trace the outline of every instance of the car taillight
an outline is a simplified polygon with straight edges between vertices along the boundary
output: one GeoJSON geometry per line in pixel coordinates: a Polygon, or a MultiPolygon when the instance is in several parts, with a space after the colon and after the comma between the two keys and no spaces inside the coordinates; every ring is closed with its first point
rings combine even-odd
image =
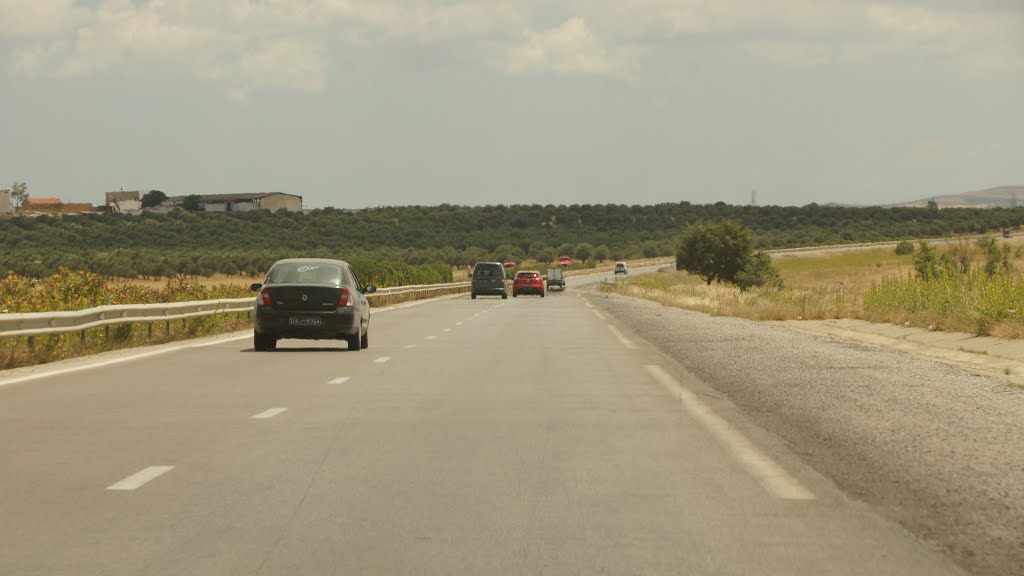
{"type": "Polygon", "coordinates": [[[337,308],[349,307],[353,307],[353,302],[350,296],[350,292],[348,288],[341,288],[341,295],[337,304],[337,308]]]}
{"type": "Polygon", "coordinates": [[[271,296],[270,298],[269,288],[265,287],[261,291],[261,299],[260,304],[263,305],[268,306],[272,305],[271,296]]]}

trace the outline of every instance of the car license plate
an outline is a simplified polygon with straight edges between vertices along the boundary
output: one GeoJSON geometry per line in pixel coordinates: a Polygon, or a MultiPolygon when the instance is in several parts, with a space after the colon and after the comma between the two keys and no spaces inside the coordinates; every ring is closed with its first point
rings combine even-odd
{"type": "Polygon", "coordinates": [[[321,318],[316,316],[291,316],[289,319],[289,325],[296,326],[321,326],[321,318]]]}

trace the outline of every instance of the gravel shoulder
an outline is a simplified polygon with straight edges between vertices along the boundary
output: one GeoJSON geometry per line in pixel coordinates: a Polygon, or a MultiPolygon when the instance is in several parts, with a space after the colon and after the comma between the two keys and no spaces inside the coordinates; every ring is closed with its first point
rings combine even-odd
{"type": "Polygon", "coordinates": [[[784,441],[803,460],[852,496],[867,503],[943,551],[972,574],[1010,576],[1024,574],[1024,397],[1024,390],[994,372],[965,370],[960,364],[889,346],[882,340],[860,342],[822,332],[810,332],[780,323],[761,323],[737,318],[713,317],[640,299],[585,290],[583,297],[621,324],[640,335],[714,389],[728,396],[753,422],[784,441]]]}

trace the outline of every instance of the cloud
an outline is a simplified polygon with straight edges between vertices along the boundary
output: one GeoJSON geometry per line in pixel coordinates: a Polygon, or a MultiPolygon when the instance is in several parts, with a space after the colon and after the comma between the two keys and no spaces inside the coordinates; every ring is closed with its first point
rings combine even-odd
{"type": "Polygon", "coordinates": [[[77,21],[87,17],[87,10],[75,6],[74,0],[0,0],[0,20],[3,24],[0,28],[0,38],[9,38],[46,39],[64,34],[71,30],[77,21]]]}
{"type": "Polygon", "coordinates": [[[270,42],[256,51],[244,55],[240,63],[241,76],[249,85],[267,86],[304,92],[315,92],[323,89],[325,82],[325,63],[317,47],[310,42],[299,39],[283,39],[270,42]]]}
{"type": "Polygon", "coordinates": [[[1024,68],[1024,43],[1019,32],[1024,26],[1024,6],[1006,1],[961,3],[902,0],[868,3],[857,0],[605,0],[275,0],[101,0],[91,7],[73,0],[0,0],[0,42],[8,51],[11,69],[21,74],[79,76],[108,72],[141,75],[187,74],[214,82],[229,92],[263,89],[313,91],[325,89],[331,56],[349,47],[452,46],[478,63],[514,74],[614,75],[637,69],[647,55],[683,41],[694,42],[707,54],[739,48],[749,56],[779,66],[820,66],[848,59],[867,60],[900,57],[928,58],[973,70],[1024,68]]]}
{"type": "Polygon", "coordinates": [[[581,17],[574,17],[553,28],[539,32],[526,31],[523,43],[510,49],[507,56],[507,69],[513,73],[543,72],[548,71],[596,75],[606,75],[622,70],[627,61],[622,56],[610,54],[581,17]]]}

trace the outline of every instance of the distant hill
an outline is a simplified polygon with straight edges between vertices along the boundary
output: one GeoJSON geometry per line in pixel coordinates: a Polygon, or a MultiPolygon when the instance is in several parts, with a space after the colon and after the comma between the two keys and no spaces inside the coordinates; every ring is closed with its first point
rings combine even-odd
{"type": "Polygon", "coordinates": [[[940,208],[957,207],[982,208],[997,207],[1011,207],[1024,206],[1024,186],[1002,186],[958,194],[937,196],[904,203],[893,204],[892,207],[925,207],[930,200],[934,200],[940,208]]]}

